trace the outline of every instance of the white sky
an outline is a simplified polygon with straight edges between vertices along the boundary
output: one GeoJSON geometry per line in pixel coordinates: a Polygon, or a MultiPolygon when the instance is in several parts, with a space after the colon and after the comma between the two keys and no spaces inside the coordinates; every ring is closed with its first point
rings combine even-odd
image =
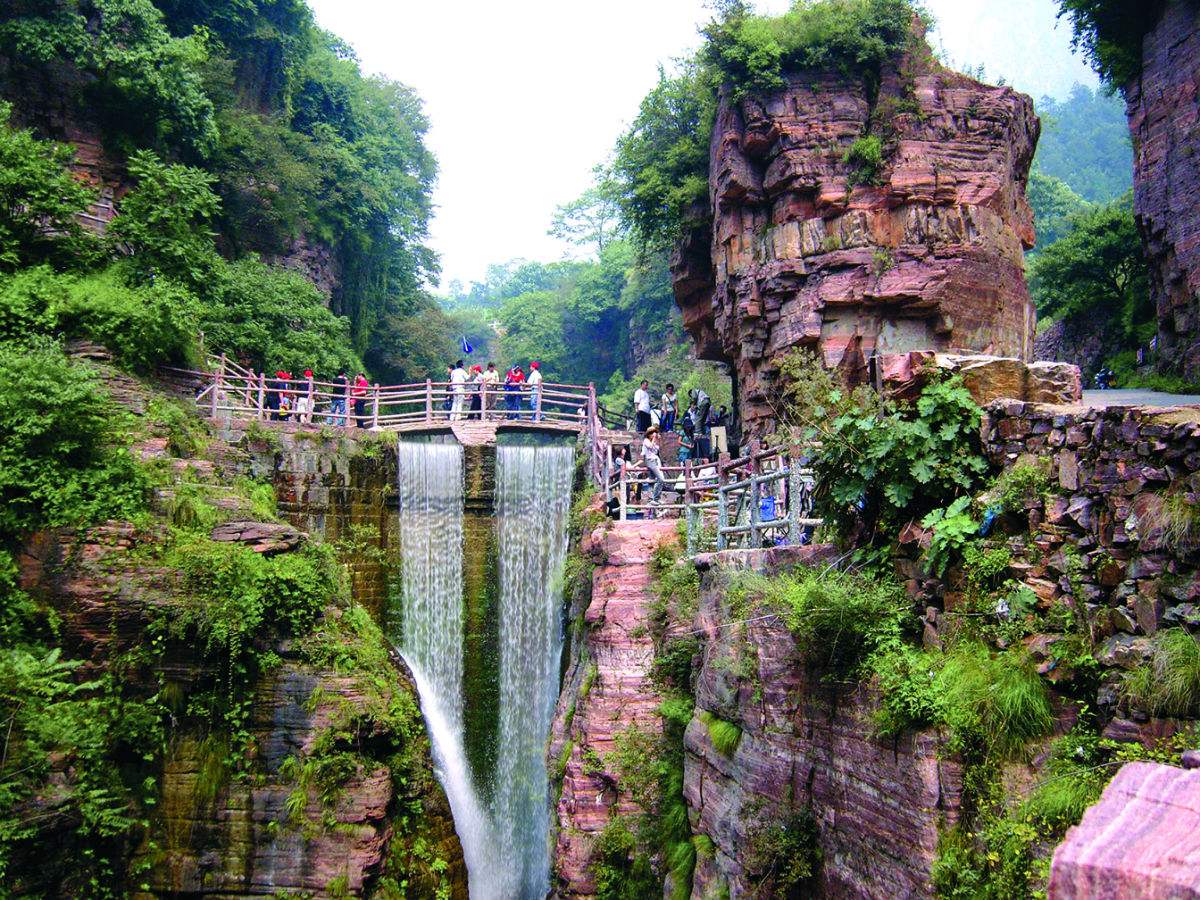
{"type": "MultiPolygon", "coordinates": [[[[606,157],[618,135],[635,114],[641,97],[656,83],[658,63],[667,63],[699,45],[698,27],[711,17],[704,0],[610,0],[600,3],[571,0],[511,0],[507,3],[455,0],[311,0],[319,23],[352,44],[366,70],[412,85],[422,97],[432,125],[427,141],[440,166],[431,244],[442,258],[442,290],[454,279],[468,282],[482,277],[488,264],[519,257],[546,260],[561,258],[569,249],[545,234],[556,206],[575,197],[588,186],[592,166],[606,157]]],[[[989,81],[1002,76],[1033,96],[1064,94],[1074,81],[1096,84],[1088,68],[1069,51],[1069,28],[1055,23],[1055,0],[926,0],[940,27],[931,40],[956,65],[984,63],[989,81]]],[[[778,13],[788,8],[789,0],[758,0],[760,11],[778,13]]]]}

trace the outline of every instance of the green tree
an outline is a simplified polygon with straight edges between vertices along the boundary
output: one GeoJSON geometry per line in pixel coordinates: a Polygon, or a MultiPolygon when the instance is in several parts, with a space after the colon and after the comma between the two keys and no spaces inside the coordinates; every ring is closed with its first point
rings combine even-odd
{"type": "Polygon", "coordinates": [[[1089,204],[1060,179],[1044,173],[1036,165],[1030,172],[1026,195],[1034,214],[1038,248],[1049,246],[1066,235],[1072,229],[1073,217],[1089,208],[1089,204]]]}
{"type": "Polygon", "coordinates": [[[1133,218],[1131,194],[1113,203],[1077,214],[1071,220],[1072,228],[1069,234],[1038,252],[1030,267],[1030,288],[1040,315],[1057,318],[1069,318],[1082,312],[1098,309],[1109,311],[1116,336],[1124,346],[1135,346],[1152,335],[1155,316],[1149,294],[1147,265],[1141,249],[1141,241],[1133,218]]]}
{"type": "Polygon", "coordinates": [[[1045,96],[1036,106],[1043,125],[1034,164],[1045,175],[1060,179],[1085,200],[1092,202],[1107,202],[1120,196],[1132,187],[1132,147],[1123,102],[1111,95],[1076,83],[1065,101],[1045,96]]]}
{"type": "Polygon", "coordinates": [[[1165,4],[1165,0],[1059,0],[1060,15],[1070,18],[1073,30],[1073,45],[1083,53],[1094,68],[1106,82],[1114,87],[1123,88],[1140,73],[1142,64],[1142,38],[1154,26],[1165,4]]]}
{"type": "Polygon", "coordinates": [[[212,190],[213,177],[199,169],[179,164],[163,163],[152,151],[138,151],[129,159],[128,170],[138,183],[121,202],[119,214],[110,225],[108,235],[117,248],[130,256],[130,264],[137,277],[144,280],[159,274],[202,288],[207,285],[219,262],[210,225],[220,208],[220,200],[212,190]]]}
{"type": "Polygon", "coordinates": [[[566,242],[586,247],[593,247],[597,256],[603,253],[606,244],[620,233],[620,219],[619,190],[610,173],[601,166],[593,168],[594,184],[575,200],[557,207],[549,231],[550,235],[566,242]]]}
{"type": "Polygon", "coordinates": [[[71,175],[67,168],[74,157],[73,151],[65,146],[36,139],[30,131],[11,127],[8,123],[11,112],[9,104],[0,102],[0,271],[43,262],[52,262],[60,266],[86,261],[91,256],[92,242],[76,217],[86,209],[95,194],[71,175]]]}

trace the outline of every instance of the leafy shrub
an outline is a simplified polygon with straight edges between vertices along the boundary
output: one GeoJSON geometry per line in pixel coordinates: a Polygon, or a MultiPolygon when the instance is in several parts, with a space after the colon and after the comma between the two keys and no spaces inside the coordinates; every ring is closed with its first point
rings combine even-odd
{"type": "Polygon", "coordinates": [[[187,364],[194,356],[194,325],[191,315],[192,297],[178,287],[165,283],[136,288],[125,286],[112,269],[88,276],[57,274],[46,267],[25,269],[0,282],[0,337],[10,340],[24,340],[31,334],[61,334],[67,337],[86,337],[106,346],[125,368],[144,373],[157,364],[187,364]]]}
{"type": "Polygon", "coordinates": [[[867,537],[896,531],[906,521],[925,516],[975,489],[989,467],[979,448],[980,410],[958,378],[933,375],[913,405],[882,398],[866,388],[848,394],[810,353],[796,353],[785,363],[784,416],[792,425],[795,438],[822,442],[812,461],[818,485],[815,510],[848,536],[861,522],[868,528],[867,537]]]}
{"type": "Polygon", "coordinates": [[[798,647],[813,667],[830,669],[838,673],[849,673],[874,653],[898,644],[912,621],[911,605],[902,586],[893,580],[828,568],[803,570],[766,579],[749,577],[735,589],[761,597],[766,605],[778,611],[796,638],[798,647]]]}
{"type": "Polygon", "coordinates": [[[85,369],[67,359],[56,345],[44,341],[22,348],[0,344],[0,538],[15,536],[46,525],[89,523],[106,518],[129,518],[143,508],[148,482],[129,452],[116,446],[124,421],[85,369]]]}
{"type": "Polygon", "coordinates": [[[932,537],[927,559],[929,571],[940,578],[951,561],[961,553],[968,543],[979,531],[979,524],[969,513],[972,498],[965,496],[958,498],[945,509],[937,509],[929,513],[921,522],[923,527],[932,529],[932,537]]]}
{"type": "Polygon", "coordinates": [[[131,254],[130,264],[139,279],[148,280],[159,274],[177,280],[200,289],[208,283],[219,260],[214,244],[215,234],[209,226],[220,209],[220,200],[212,189],[214,179],[202,170],[184,165],[163,163],[154,152],[142,150],[132,155],[127,166],[137,184],[121,202],[118,215],[109,226],[108,237],[120,248],[131,254]]]}
{"type": "Polygon", "coordinates": [[[747,830],[745,863],[746,871],[765,896],[790,897],[813,883],[822,863],[823,855],[818,843],[819,833],[816,821],[810,809],[804,808],[773,822],[760,813],[753,825],[747,830]]]}
{"type": "Polygon", "coordinates": [[[661,881],[654,876],[649,858],[645,853],[639,852],[636,837],[622,818],[615,818],[609,822],[593,841],[589,856],[589,868],[594,878],[598,900],[642,900],[661,891],[661,881]]]}
{"type": "Polygon", "coordinates": [[[1126,674],[1122,686],[1125,697],[1141,709],[1153,715],[1193,717],[1200,713],[1200,640],[1185,629],[1176,627],[1158,632],[1154,638],[1152,655],[1149,661],[1126,674]]]}
{"type": "Polygon", "coordinates": [[[700,641],[696,636],[688,635],[665,640],[655,657],[651,673],[656,686],[690,695],[693,666],[693,662],[701,649],[700,641]]]}
{"type": "Polygon", "coordinates": [[[973,760],[1005,758],[1020,749],[1027,741],[1045,734],[1054,722],[1044,684],[1026,660],[1012,652],[994,654],[982,644],[964,643],[945,654],[918,651],[903,646],[876,656],[870,663],[878,678],[880,706],[876,722],[882,735],[894,736],[909,728],[941,724],[951,729],[951,748],[973,760]]]}
{"type": "Polygon", "coordinates": [[[93,200],[93,192],[71,175],[67,168],[75,153],[67,146],[36,139],[30,131],[12,128],[9,124],[11,105],[0,101],[0,271],[10,271],[20,266],[49,262],[60,266],[75,265],[94,256],[93,241],[80,225],[76,216],[93,200]]]}
{"type": "Polygon", "coordinates": [[[1060,14],[1070,17],[1073,30],[1073,47],[1083,50],[1085,56],[1104,80],[1114,87],[1123,89],[1142,69],[1142,39],[1156,22],[1164,4],[1164,0],[1059,0],[1060,14]]]}
{"type": "Polygon", "coordinates": [[[874,185],[878,183],[879,174],[883,164],[883,149],[880,137],[873,135],[865,135],[856,139],[843,155],[842,162],[852,168],[848,180],[848,185],[874,185]]]}
{"type": "Polygon", "coordinates": [[[363,364],[351,347],[349,323],[328,309],[320,292],[302,276],[297,273],[268,266],[252,258],[217,267],[213,284],[208,289],[209,300],[198,308],[198,323],[210,348],[224,351],[233,356],[246,357],[258,371],[272,371],[280,367],[295,372],[310,366],[318,376],[331,379],[344,370],[349,374],[363,369],[363,364]]]}
{"type": "Polygon", "coordinates": [[[1012,465],[1004,469],[997,477],[989,492],[1005,513],[1022,513],[1029,502],[1042,499],[1051,486],[1051,463],[1049,459],[1027,456],[1019,459],[1012,465]]]}

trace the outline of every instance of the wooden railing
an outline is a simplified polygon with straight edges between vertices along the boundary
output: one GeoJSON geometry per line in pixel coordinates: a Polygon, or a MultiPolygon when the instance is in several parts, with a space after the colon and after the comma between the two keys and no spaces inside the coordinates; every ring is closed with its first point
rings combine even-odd
{"type": "Polygon", "coordinates": [[[521,421],[566,425],[593,436],[597,430],[594,386],[544,382],[539,385],[463,384],[431,381],[390,386],[343,384],[310,379],[285,381],[263,373],[254,373],[222,357],[211,360],[212,371],[169,369],[170,373],[191,378],[196,383],[196,405],[213,418],[221,415],[262,420],[281,420],[381,430],[464,421],[521,421]],[[477,398],[479,409],[471,408],[477,398]]]}
{"type": "Polygon", "coordinates": [[[615,517],[624,521],[632,515],[685,516],[687,528],[687,553],[691,557],[701,550],[703,536],[710,533],[714,549],[801,544],[823,520],[813,516],[814,471],[805,464],[815,447],[808,445],[762,449],[755,441],[744,456],[707,462],[686,461],[680,466],[661,466],[665,487],[677,500],[654,502],[645,496],[658,480],[641,464],[618,465],[609,447],[606,452],[604,484],[606,500],[613,501],[615,517]]]}

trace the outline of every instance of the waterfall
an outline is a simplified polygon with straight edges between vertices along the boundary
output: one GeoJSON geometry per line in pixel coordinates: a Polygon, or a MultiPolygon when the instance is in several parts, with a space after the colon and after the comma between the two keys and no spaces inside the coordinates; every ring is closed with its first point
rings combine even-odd
{"type": "Polygon", "coordinates": [[[402,559],[402,638],[399,649],[414,674],[439,776],[449,802],[466,861],[472,898],[500,897],[489,891],[488,874],[494,867],[495,838],[467,767],[463,744],[463,448],[456,442],[402,442],[398,443],[399,530],[402,559]]]}
{"type": "Polygon", "coordinates": [[[562,573],[566,555],[574,452],[566,446],[501,446],[497,448],[497,506],[500,594],[500,686],[499,741],[492,809],[500,850],[515,876],[504,895],[532,900],[544,897],[549,887],[549,791],[544,752],[557,698],[562,634],[562,573]]]}
{"type": "Polygon", "coordinates": [[[492,784],[479,785],[464,748],[464,704],[480,698],[464,697],[464,481],[463,448],[456,442],[402,442],[398,444],[400,527],[403,593],[400,650],[413,671],[433,748],[437,774],[447,794],[466,861],[472,900],[541,900],[549,890],[549,788],[544,755],[558,691],[559,661],[562,647],[561,582],[566,553],[574,452],[569,446],[497,446],[495,481],[497,538],[499,694],[497,704],[496,765],[492,784]],[[491,788],[484,803],[479,786],[491,788]]]}

